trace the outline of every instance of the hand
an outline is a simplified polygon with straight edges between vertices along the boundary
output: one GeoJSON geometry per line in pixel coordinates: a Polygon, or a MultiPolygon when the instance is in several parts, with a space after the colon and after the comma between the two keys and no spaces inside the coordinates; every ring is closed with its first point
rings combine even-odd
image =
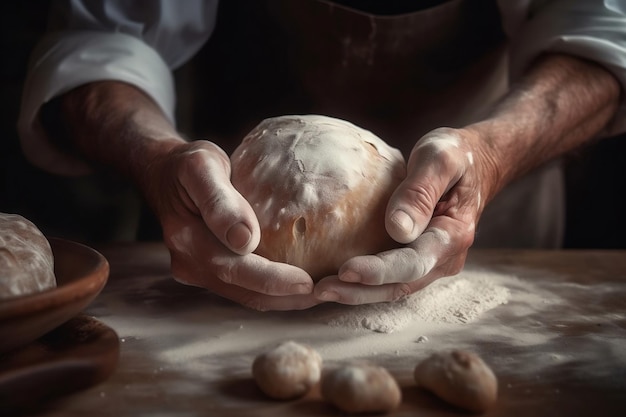
{"type": "Polygon", "coordinates": [[[260,229],[255,214],[249,204],[230,184],[230,163],[226,154],[214,144],[206,141],[196,141],[191,143],[181,142],[150,164],[144,188],[148,198],[162,224],[165,243],[170,251],[172,272],[175,279],[184,283],[206,288],[219,295],[251,308],[259,310],[283,310],[304,309],[319,303],[312,294],[313,282],[310,276],[301,269],[290,265],[272,262],[251,252],[257,247],[260,237],[260,229]]]}
{"type": "Polygon", "coordinates": [[[358,304],[392,300],[420,289],[442,276],[454,275],[462,270],[470,246],[473,242],[476,225],[485,206],[504,186],[540,165],[593,139],[614,116],[618,108],[620,88],[614,76],[599,65],[567,55],[545,54],[535,60],[524,75],[483,120],[461,129],[435,129],[417,142],[409,159],[407,177],[391,198],[387,209],[386,224],[388,233],[405,247],[376,255],[356,257],[347,261],[339,270],[338,276],[328,277],[318,283],[314,291],[320,300],[350,304],[358,304]]]}
{"type": "Polygon", "coordinates": [[[468,130],[441,128],[428,133],[417,142],[408,161],[407,177],[399,186],[390,199],[386,215],[386,229],[393,238],[406,246],[374,255],[360,256],[348,260],[340,269],[337,276],[326,277],[316,285],[315,294],[320,300],[351,304],[362,304],[394,300],[417,291],[441,277],[453,275],[462,270],[469,248],[473,242],[476,224],[484,206],[489,183],[487,175],[485,152],[478,151],[483,145],[475,132],[468,130]]]}
{"type": "Polygon", "coordinates": [[[104,81],[84,85],[65,94],[54,108],[74,151],[94,165],[126,177],[135,183],[158,218],[163,229],[164,240],[170,252],[173,276],[181,282],[206,288],[226,298],[258,310],[278,310],[305,309],[320,302],[313,297],[313,280],[304,270],[288,265],[275,263],[251,253],[260,241],[260,228],[256,216],[249,204],[234,188],[230,182],[230,161],[224,151],[214,144],[206,141],[187,142],[181,138],[173,125],[152,99],[132,85],[114,81],[104,81]]]}

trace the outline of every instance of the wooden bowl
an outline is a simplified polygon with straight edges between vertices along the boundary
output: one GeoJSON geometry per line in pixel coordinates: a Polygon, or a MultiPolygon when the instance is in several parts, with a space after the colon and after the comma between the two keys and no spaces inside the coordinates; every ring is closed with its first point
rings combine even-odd
{"type": "Polygon", "coordinates": [[[0,354],[29,344],[77,315],[98,295],[105,285],[109,275],[109,264],[105,257],[95,250],[87,246],[63,239],[49,238],[54,258],[54,267],[57,284],[56,288],[0,302],[0,354]]]}

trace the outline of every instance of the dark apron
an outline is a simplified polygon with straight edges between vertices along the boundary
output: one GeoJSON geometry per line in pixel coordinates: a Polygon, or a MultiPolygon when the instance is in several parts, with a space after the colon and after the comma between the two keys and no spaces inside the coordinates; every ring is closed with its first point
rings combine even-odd
{"type": "Polygon", "coordinates": [[[375,15],[340,6],[331,1],[318,0],[292,1],[285,0],[271,2],[276,20],[281,24],[290,40],[289,47],[290,65],[300,77],[303,91],[311,99],[311,113],[328,114],[349,120],[372,131],[407,154],[417,139],[433,128],[444,126],[460,126],[475,117],[476,108],[484,109],[484,103],[493,101],[494,83],[501,83],[495,94],[502,93],[503,71],[494,77],[493,67],[502,66],[503,37],[496,7],[493,1],[453,0],[424,10],[394,15],[375,15]]]}
{"type": "MultiPolygon", "coordinates": [[[[183,70],[178,79],[187,81],[192,105],[180,105],[178,117],[184,122],[180,129],[217,142],[230,153],[246,133],[263,118],[286,114],[322,114],[346,119],[373,132],[403,152],[406,158],[417,140],[428,131],[440,126],[459,127],[479,119],[507,88],[506,45],[495,0],[451,0],[420,10],[383,14],[354,9],[329,0],[226,0],[221,2],[216,31],[207,46],[194,62],[192,69],[183,70]]],[[[487,207],[478,229],[476,246],[525,247],[554,247],[561,243],[563,209],[560,191],[560,170],[551,167],[511,186],[487,207]]],[[[391,1],[395,5],[399,3],[419,5],[423,2],[391,1]]]]}

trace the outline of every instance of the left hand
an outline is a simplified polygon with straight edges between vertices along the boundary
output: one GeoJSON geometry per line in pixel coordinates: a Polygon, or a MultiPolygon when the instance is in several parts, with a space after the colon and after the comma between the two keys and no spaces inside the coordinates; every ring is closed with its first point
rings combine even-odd
{"type": "Polygon", "coordinates": [[[524,75],[483,120],[461,129],[441,128],[429,132],[416,143],[409,159],[407,176],[390,199],[386,216],[386,228],[391,237],[407,246],[379,254],[352,258],[340,267],[338,275],[325,278],[316,285],[314,292],[318,299],[348,304],[361,304],[393,300],[419,290],[439,278],[456,274],[462,270],[469,248],[473,243],[476,226],[486,204],[507,184],[540,165],[592,140],[617,113],[621,88],[617,80],[610,72],[597,64],[568,55],[548,53],[535,60],[524,75]]]}
{"type": "Polygon", "coordinates": [[[407,246],[373,255],[358,256],[350,259],[341,266],[337,275],[324,278],[315,286],[315,294],[321,301],[333,301],[345,304],[361,304],[390,301],[415,292],[441,277],[457,274],[463,268],[469,247],[473,244],[476,225],[485,204],[486,196],[498,179],[488,170],[495,164],[488,164],[484,144],[474,130],[442,128],[429,132],[417,142],[410,156],[407,167],[407,177],[398,187],[390,199],[386,214],[386,228],[391,237],[407,246]]]}

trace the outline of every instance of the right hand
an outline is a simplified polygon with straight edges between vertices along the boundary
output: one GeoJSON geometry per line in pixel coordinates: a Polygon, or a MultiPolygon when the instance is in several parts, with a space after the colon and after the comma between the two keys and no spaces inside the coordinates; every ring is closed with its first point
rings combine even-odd
{"type": "Polygon", "coordinates": [[[149,163],[143,186],[145,194],[161,223],[165,242],[171,254],[171,265],[174,278],[183,283],[206,288],[219,295],[251,308],[259,310],[292,310],[308,308],[319,303],[313,295],[313,280],[304,270],[290,265],[274,262],[252,253],[260,239],[260,228],[255,213],[249,204],[234,188],[230,182],[230,161],[225,152],[211,142],[199,140],[191,143],[180,142],[149,163]]]}
{"type": "Polygon", "coordinates": [[[209,141],[188,142],[182,139],[167,117],[151,98],[134,86],[122,82],[104,81],[84,85],[65,94],[61,99],[57,119],[63,122],[75,152],[94,164],[126,177],[136,184],[161,223],[165,243],[170,251],[172,273],[175,279],[187,284],[206,288],[219,295],[251,308],[262,310],[287,310],[304,309],[319,303],[313,296],[313,281],[305,271],[296,267],[271,261],[252,253],[260,239],[260,228],[255,214],[247,201],[235,190],[230,181],[230,160],[224,151],[209,141]]]}

